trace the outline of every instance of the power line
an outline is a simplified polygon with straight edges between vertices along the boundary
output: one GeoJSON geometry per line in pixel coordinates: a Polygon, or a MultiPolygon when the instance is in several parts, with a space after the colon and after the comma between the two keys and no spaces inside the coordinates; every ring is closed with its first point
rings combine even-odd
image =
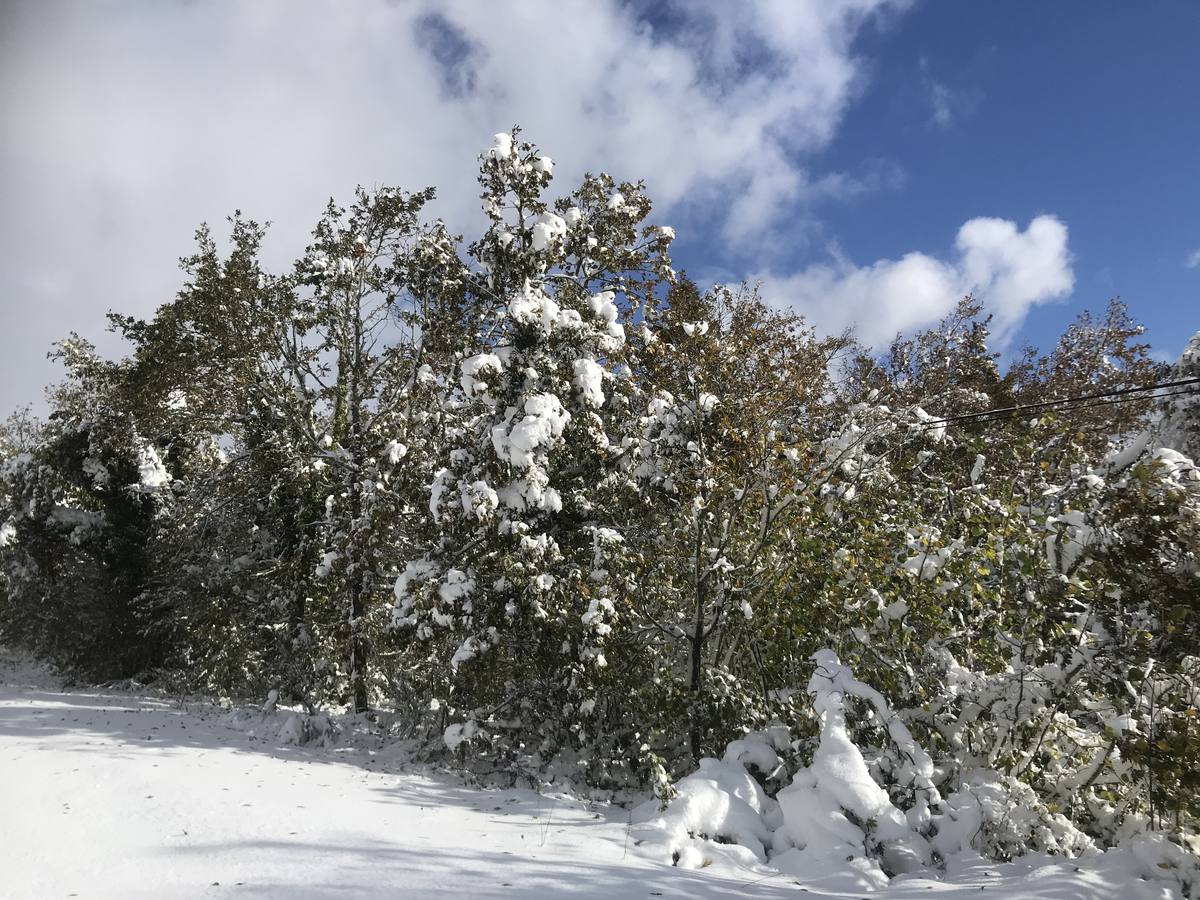
{"type": "MultiPolygon", "coordinates": [[[[1059,406],[1049,411],[1054,412],[1070,413],[1077,411],[1137,401],[1159,400],[1178,397],[1200,396],[1200,389],[1192,389],[1157,395],[1149,397],[1143,396],[1126,396],[1086,403],[1076,403],[1059,406]]],[[[920,423],[911,427],[921,430],[943,427],[963,427],[973,423],[986,424],[1003,420],[1008,416],[995,415],[991,417],[979,418],[962,421],[952,421],[947,425],[943,425],[939,422],[920,423]]]]}
{"type": "MultiPolygon", "coordinates": [[[[1150,400],[1161,400],[1175,397],[1192,396],[1200,395],[1200,389],[1184,390],[1155,395],[1151,397],[1133,396],[1126,396],[1086,403],[1079,403],[1067,405],[1059,408],[1054,411],[1071,412],[1075,411],[1125,403],[1150,400]]],[[[981,419],[982,422],[993,421],[990,419],[981,419]]]]}
{"type": "Polygon", "coordinates": [[[930,420],[920,423],[920,428],[933,428],[961,422],[1013,414],[1019,412],[1065,406],[1069,409],[1089,407],[1070,405],[1092,400],[1105,400],[1105,402],[1091,405],[1106,405],[1110,403],[1159,399],[1172,396],[1189,395],[1200,392],[1200,390],[1180,391],[1156,397],[1130,396],[1158,390],[1195,385],[1200,385],[1200,376],[1168,382],[1125,388],[1027,404],[1016,405],[930,420]],[[1117,397],[1125,398],[1121,400],[1104,399],[1117,397]]]}
{"type": "MultiPolygon", "coordinates": [[[[1136,394],[1177,387],[1200,384],[1200,376],[1148,385],[1130,387],[1069,397],[1024,404],[929,420],[923,424],[933,426],[984,417],[1052,407],[1083,401],[1136,394]]],[[[1130,397],[1134,400],[1154,398],[1130,397]]]]}

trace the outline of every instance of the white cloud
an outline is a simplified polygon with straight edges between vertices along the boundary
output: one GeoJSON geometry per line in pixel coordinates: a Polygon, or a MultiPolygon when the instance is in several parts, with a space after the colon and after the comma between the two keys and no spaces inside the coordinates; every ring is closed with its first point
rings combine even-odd
{"type": "Polygon", "coordinates": [[[802,159],[831,140],[860,79],[850,43],[867,21],[907,0],[859,0],[680,3],[653,7],[671,26],[653,26],[620,0],[531,3],[458,0],[402,3],[257,0],[253,3],[73,3],[20,0],[5,4],[0,32],[0,102],[6,114],[0,153],[0,241],[8,260],[0,270],[0,412],[34,396],[52,371],[39,360],[49,342],[71,327],[95,336],[107,307],[144,315],[171,296],[179,280],[172,261],[189,250],[192,230],[202,220],[218,223],[235,208],[277,223],[268,249],[280,264],[301,248],[316,215],[329,195],[344,198],[357,181],[440,187],[437,212],[462,229],[478,216],[474,157],[492,133],[518,123],[561,164],[556,182],[566,190],[586,170],[606,169],[621,177],[644,178],[662,213],[704,209],[705,221],[747,241],[832,184],[809,175],[802,159]]]}
{"type": "Polygon", "coordinates": [[[1200,268],[1200,247],[1187,256],[1185,263],[1186,268],[1200,268]]]}
{"type": "Polygon", "coordinates": [[[1066,225],[1053,216],[1043,215],[1032,220],[1023,232],[1012,221],[995,218],[971,218],[958,230],[954,258],[945,261],[914,251],[897,260],[882,260],[860,268],[845,260],[809,267],[792,275],[762,277],[764,295],[774,305],[799,311],[822,330],[833,332],[853,326],[861,340],[876,347],[885,344],[899,332],[909,332],[939,321],[966,293],[973,293],[994,316],[993,327],[999,345],[1008,342],[1033,306],[1066,296],[1074,286],[1066,225]]]}
{"type": "Polygon", "coordinates": [[[941,128],[947,128],[953,123],[954,117],[952,102],[952,94],[947,86],[931,79],[928,84],[932,121],[941,128]]]}
{"type": "Polygon", "coordinates": [[[930,123],[941,129],[945,130],[974,113],[981,99],[981,94],[977,89],[953,88],[945,82],[934,77],[927,59],[923,57],[919,60],[921,82],[930,110],[930,123]]]}

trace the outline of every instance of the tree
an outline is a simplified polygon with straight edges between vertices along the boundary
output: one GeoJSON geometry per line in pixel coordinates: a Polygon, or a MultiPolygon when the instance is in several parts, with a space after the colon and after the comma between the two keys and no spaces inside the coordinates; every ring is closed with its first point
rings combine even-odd
{"type": "Polygon", "coordinates": [[[120,366],[102,361],[87,342],[74,335],[60,343],[56,354],[68,366],[68,380],[51,394],[54,408],[50,421],[36,438],[22,427],[17,436],[29,448],[4,464],[2,494],[6,499],[7,512],[2,552],[6,563],[7,597],[1,618],[4,631],[65,666],[72,667],[92,678],[129,677],[163,662],[163,645],[147,638],[155,612],[144,596],[150,565],[145,548],[171,501],[169,477],[154,446],[140,432],[119,401],[120,366]]]}
{"type": "Polygon", "coordinates": [[[492,224],[470,251],[479,269],[469,282],[472,316],[450,370],[438,372],[448,436],[432,477],[421,553],[411,558],[396,583],[395,624],[415,641],[414,654],[432,642],[442,674],[434,697],[467,720],[453,725],[448,744],[503,716],[507,723],[492,728],[515,736],[494,741],[492,748],[513,759],[527,736],[540,735],[542,759],[568,745],[585,745],[607,663],[605,647],[620,628],[627,585],[620,572],[624,540],[613,518],[627,485],[615,462],[622,457],[632,388],[624,355],[627,323],[652,300],[655,283],[670,276],[666,254],[670,232],[641,224],[651,209],[639,186],[590,175],[578,190],[551,205],[541,197],[552,178],[552,162],[514,132],[499,135],[480,163],[484,208],[492,224]]]}
{"type": "MultiPolygon", "coordinates": [[[[199,501],[209,504],[223,493],[227,501],[243,504],[242,576],[270,574],[277,585],[286,585],[284,656],[309,654],[323,615],[310,604],[313,593],[337,599],[342,627],[324,625],[344,647],[345,682],[356,712],[369,708],[370,612],[385,590],[389,557],[404,540],[405,476],[395,473],[408,449],[406,431],[415,421],[410,399],[421,394],[422,327],[440,314],[443,297],[409,289],[411,260],[420,256],[423,274],[444,257],[448,237],[440,225],[422,229],[418,215],[433,191],[410,195],[386,187],[369,194],[360,188],[349,210],[330,203],[314,232],[314,241],[289,275],[271,276],[263,270],[258,257],[265,228],[234,216],[231,254],[223,260],[206,228],[198,232],[199,252],[184,263],[191,279],[175,302],[162,308],[150,324],[114,316],[115,325],[133,342],[140,389],[158,398],[162,426],[187,430],[189,440],[227,440],[231,449],[199,501]]],[[[292,673],[291,693],[307,695],[310,678],[292,673]]],[[[270,627],[272,614],[256,621],[255,628],[270,627]]]]}
{"type": "Polygon", "coordinates": [[[719,287],[702,295],[686,278],[672,288],[664,305],[648,310],[637,343],[636,368],[645,405],[632,446],[630,472],[640,489],[640,518],[637,523],[634,607],[639,626],[663,663],[653,680],[677,684],[687,723],[687,749],[694,761],[737,721],[769,720],[772,704],[763,665],[766,634],[755,617],[769,617],[793,547],[795,514],[803,502],[814,431],[825,414],[824,398],[832,388],[828,364],[847,343],[843,338],[819,339],[797,317],[769,310],[752,289],[719,287]]]}

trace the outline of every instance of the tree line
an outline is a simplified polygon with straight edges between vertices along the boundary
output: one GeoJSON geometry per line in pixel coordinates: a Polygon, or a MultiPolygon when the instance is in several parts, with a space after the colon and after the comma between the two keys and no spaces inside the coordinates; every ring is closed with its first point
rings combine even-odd
{"type": "MultiPolygon", "coordinates": [[[[471,243],[423,215],[434,191],[358,190],[349,207],[329,204],[292,269],[271,273],[260,259],[265,226],[235,214],[224,246],[202,226],[179,293],[148,320],[110,314],[130,353],[110,362],[77,334],[56,345],[67,378],[50,392],[49,418],[12,417],[0,440],[0,634],[88,680],[134,679],[237,698],[277,692],[281,702],[386,715],[387,728],[482,774],[516,777],[566,763],[581,781],[607,789],[669,781],[743,732],[782,722],[791,730],[793,767],[811,753],[819,722],[804,691],[817,652],[829,648],[882,693],[935,759],[940,779],[958,785],[987,770],[1036,813],[1019,838],[1053,851],[1058,821],[1111,843],[1139,822],[1194,836],[1197,812],[1197,635],[1200,600],[1200,424],[1189,395],[1048,406],[1038,414],[943,421],[964,414],[1154,384],[1172,374],[1200,373],[1200,346],[1173,371],[1154,361],[1122,304],[1079,317],[1047,354],[1030,348],[1002,369],[981,304],[967,296],[943,322],[877,353],[765,304],[752,285],[700,288],[671,268],[672,229],[653,224],[644,185],[592,174],[564,198],[549,197],[554,162],[512,131],[479,158],[485,231],[471,243]]],[[[895,794],[907,792],[887,729],[865,712],[851,722],[879,780],[895,794]]],[[[997,847],[1012,823],[996,817],[997,847]]]]}

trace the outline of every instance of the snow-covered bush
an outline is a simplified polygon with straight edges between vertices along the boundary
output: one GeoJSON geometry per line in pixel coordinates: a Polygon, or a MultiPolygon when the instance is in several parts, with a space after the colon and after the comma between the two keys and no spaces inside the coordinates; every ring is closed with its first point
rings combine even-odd
{"type": "MultiPolygon", "coordinates": [[[[951,777],[916,741],[906,724],[878,691],[856,678],[830,649],[814,654],[814,672],[808,687],[821,732],[810,762],[797,769],[788,782],[780,753],[795,749],[784,726],[730,742],[722,759],[703,757],[697,769],[680,780],[668,802],[649,801],[633,812],[639,836],[675,865],[694,868],[709,865],[719,856],[748,868],[762,863],[830,890],[878,890],[898,875],[941,870],[949,860],[976,856],[1003,861],[1029,852],[1076,857],[1098,854],[1099,846],[1063,814],[1052,811],[1029,785],[1015,777],[976,768],[951,777]],[[862,712],[879,723],[887,746],[862,746],[852,735],[849,712],[852,702],[863,704],[862,712]],[[876,763],[888,753],[905,761],[901,767],[881,769],[876,763]],[[944,799],[935,781],[956,786],[944,799]]],[[[1200,888],[1196,858],[1142,821],[1129,818],[1112,844],[1133,857],[1146,878],[1176,883],[1190,897],[1200,888]]]]}
{"type": "Polygon", "coordinates": [[[933,846],[942,857],[973,849],[987,858],[1005,860],[1031,852],[1042,852],[1073,857],[1095,850],[1096,844],[1065,816],[1051,811],[1034,789],[1016,777],[984,769],[972,769],[963,775],[957,788],[944,799],[941,813],[935,818],[936,828],[933,846]]]}
{"type": "Polygon", "coordinates": [[[647,840],[660,844],[678,866],[697,867],[716,852],[741,858],[742,863],[767,862],[781,870],[844,889],[882,888],[891,875],[923,869],[934,864],[934,851],[927,837],[934,832],[933,815],[942,802],[933,781],[933,764],[879,693],[855,678],[830,649],[818,652],[808,690],[820,724],[820,737],[809,764],[798,769],[782,789],[778,789],[786,774],[778,751],[791,751],[786,728],[751,734],[729,744],[723,759],[702,758],[698,770],[678,781],[677,794],[662,810],[652,801],[635,811],[647,840]],[[907,760],[906,772],[896,780],[918,786],[917,800],[906,810],[898,808],[887,790],[872,777],[869,765],[847,728],[847,704],[854,698],[865,702],[882,721],[895,749],[907,760]],[[713,847],[714,843],[738,845],[735,849],[713,847]],[[764,783],[775,789],[769,794],[763,789],[764,783]]]}
{"type": "Polygon", "coordinates": [[[688,868],[700,868],[711,853],[733,854],[745,861],[765,861],[772,845],[772,832],[782,824],[780,805],[764,789],[763,784],[777,781],[783,769],[779,753],[791,749],[786,727],[778,726],[768,731],[750,733],[729,744],[722,759],[707,757],[700,760],[698,769],[676,782],[673,794],[667,802],[649,801],[636,809],[631,817],[647,840],[662,845],[664,854],[673,864],[688,868]]]}

